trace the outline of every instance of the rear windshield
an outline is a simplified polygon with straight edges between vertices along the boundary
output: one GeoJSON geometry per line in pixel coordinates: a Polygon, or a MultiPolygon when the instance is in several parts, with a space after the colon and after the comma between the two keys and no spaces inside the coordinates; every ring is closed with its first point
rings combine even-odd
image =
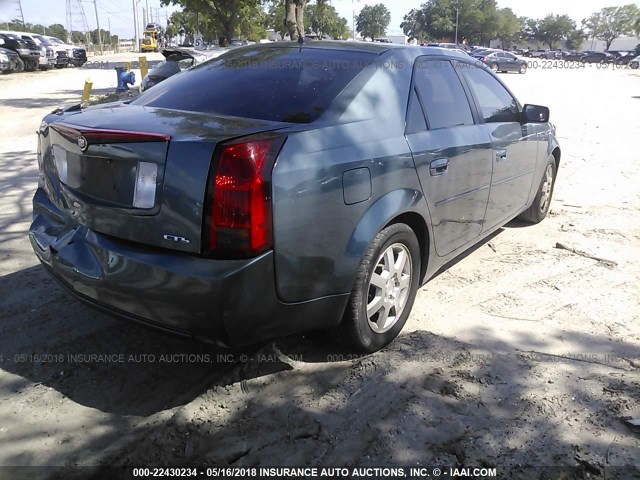
{"type": "Polygon", "coordinates": [[[170,78],[148,90],[131,103],[137,105],[190,111],[266,120],[299,123],[313,122],[326,110],[337,96],[377,55],[369,53],[293,47],[289,48],[254,48],[250,47],[232,51],[170,78]]]}

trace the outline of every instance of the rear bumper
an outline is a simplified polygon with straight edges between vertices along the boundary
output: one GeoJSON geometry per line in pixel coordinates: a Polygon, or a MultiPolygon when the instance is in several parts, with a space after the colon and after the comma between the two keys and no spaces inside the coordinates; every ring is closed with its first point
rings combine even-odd
{"type": "Polygon", "coordinates": [[[172,251],[141,246],[102,235],[73,222],[50,202],[43,190],[38,189],[34,198],[34,214],[29,236],[35,253],[46,268],[57,280],[80,300],[124,318],[174,332],[229,346],[250,344],[266,339],[337,325],[342,316],[349,295],[332,296],[295,304],[281,303],[276,294],[273,252],[268,252],[257,258],[248,260],[214,260],[172,251]]]}

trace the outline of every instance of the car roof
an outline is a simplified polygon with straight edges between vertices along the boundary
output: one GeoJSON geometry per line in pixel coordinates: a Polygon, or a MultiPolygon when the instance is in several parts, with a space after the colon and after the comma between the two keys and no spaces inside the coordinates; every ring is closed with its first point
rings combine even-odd
{"type": "Polygon", "coordinates": [[[454,49],[438,47],[388,43],[361,42],[357,41],[338,41],[325,40],[321,41],[304,41],[302,44],[298,42],[276,42],[251,45],[238,48],[263,49],[286,48],[320,49],[335,50],[353,52],[373,53],[379,55],[392,51],[401,52],[399,51],[409,52],[416,57],[425,55],[444,56],[455,58],[469,59],[469,56],[462,52],[458,52],[454,49]]]}

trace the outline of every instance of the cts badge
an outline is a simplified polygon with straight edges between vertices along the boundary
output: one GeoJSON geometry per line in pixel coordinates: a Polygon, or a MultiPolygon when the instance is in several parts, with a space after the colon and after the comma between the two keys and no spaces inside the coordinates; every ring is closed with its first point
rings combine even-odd
{"type": "Polygon", "coordinates": [[[162,237],[166,240],[181,243],[189,244],[190,240],[184,237],[177,236],[168,234],[166,234],[162,237]]]}
{"type": "Polygon", "coordinates": [[[81,136],[78,137],[77,143],[81,151],[84,152],[87,150],[88,146],[88,142],[85,137],[81,135],[81,136]]]}

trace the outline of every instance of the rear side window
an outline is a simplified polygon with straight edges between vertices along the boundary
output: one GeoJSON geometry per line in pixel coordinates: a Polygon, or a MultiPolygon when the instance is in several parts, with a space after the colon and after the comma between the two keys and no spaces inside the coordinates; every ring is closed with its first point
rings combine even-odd
{"type": "Polygon", "coordinates": [[[485,123],[510,122],[519,122],[519,108],[517,102],[509,92],[490,74],[482,68],[475,66],[460,69],[468,80],[469,85],[475,96],[485,123]]]}
{"type": "Polygon", "coordinates": [[[245,48],[232,51],[216,59],[201,64],[187,71],[169,78],[138,97],[131,104],[283,122],[304,123],[312,122],[325,112],[337,96],[377,55],[369,53],[292,47],[288,48],[245,48]]]}
{"type": "Polygon", "coordinates": [[[473,125],[474,121],[469,103],[462,85],[451,63],[444,60],[431,60],[417,59],[414,75],[414,83],[426,114],[429,128],[434,129],[468,125],[473,125]]]}

